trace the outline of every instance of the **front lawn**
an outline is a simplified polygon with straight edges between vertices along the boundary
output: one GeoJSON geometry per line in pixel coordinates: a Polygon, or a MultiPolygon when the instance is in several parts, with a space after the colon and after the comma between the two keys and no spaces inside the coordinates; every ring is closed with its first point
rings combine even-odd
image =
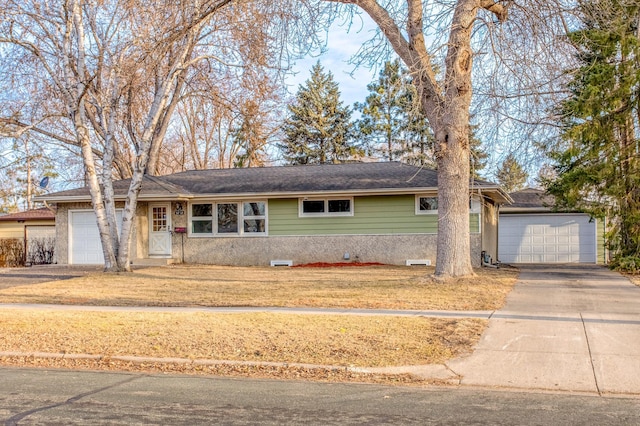
{"type": "Polygon", "coordinates": [[[501,308],[518,275],[514,270],[477,269],[475,277],[444,283],[433,281],[427,277],[433,272],[433,268],[384,266],[337,268],[295,268],[235,267],[180,265],[139,269],[132,273],[120,274],[98,273],[68,280],[8,288],[0,291],[0,300],[6,303],[37,303],[136,306],[252,306],[317,307],[428,310],[493,310],[501,308]]]}
{"type": "MultiPolygon", "coordinates": [[[[438,364],[471,351],[487,324],[487,320],[413,317],[326,315],[271,313],[193,313],[63,311],[8,308],[0,311],[0,365],[6,365],[213,374],[329,380],[403,382],[417,380],[412,376],[360,374],[340,367],[375,367],[438,364]],[[242,361],[254,364],[184,364],[174,359],[242,361]],[[160,361],[140,363],[110,359],[117,356],[151,357],[160,361]],[[309,368],[288,363],[334,366],[339,368],[309,368]],[[95,355],[95,358],[77,357],[73,354],[95,355]],[[64,358],[46,355],[66,353],[64,358]]],[[[183,265],[140,269],[130,274],[96,273],[74,279],[0,289],[1,303],[29,303],[140,306],[246,306],[325,307],[430,310],[495,310],[502,306],[517,277],[516,270],[478,269],[476,276],[444,284],[427,278],[433,269],[383,266],[339,268],[250,268],[183,265]]]]}

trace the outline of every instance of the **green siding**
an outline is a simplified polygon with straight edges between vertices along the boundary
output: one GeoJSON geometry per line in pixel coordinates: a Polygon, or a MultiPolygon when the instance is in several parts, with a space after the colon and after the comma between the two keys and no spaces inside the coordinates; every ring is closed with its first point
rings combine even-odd
{"type": "MultiPolygon", "coordinates": [[[[269,235],[278,236],[320,235],[371,234],[405,234],[426,233],[433,234],[437,233],[437,215],[415,215],[415,197],[410,195],[354,197],[354,216],[318,217],[298,217],[298,199],[275,199],[269,200],[268,221],[269,235]]],[[[471,232],[479,232],[479,222],[477,213],[471,216],[471,232]]]]}
{"type": "Polygon", "coordinates": [[[605,245],[605,231],[606,233],[605,224],[605,219],[596,219],[596,230],[597,252],[597,264],[603,264],[607,263],[605,245]]]}

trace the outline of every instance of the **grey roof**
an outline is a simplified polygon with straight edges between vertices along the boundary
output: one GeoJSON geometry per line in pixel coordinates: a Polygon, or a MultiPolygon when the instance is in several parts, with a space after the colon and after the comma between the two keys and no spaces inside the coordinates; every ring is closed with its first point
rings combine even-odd
{"type": "Polygon", "coordinates": [[[222,194],[247,193],[316,192],[388,189],[421,188],[437,188],[437,175],[435,171],[399,163],[344,163],[338,164],[233,169],[222,169],[202,171],[189,171],[162,177],[163,179],[199,194],[209,193],[222,194]],[[203,179],[203,175],[207,175],[207,179],[203,179]]]}
{"type": "Polygon", "coordinates": [[[552,209],[555,201],[553,196],[542,190],[531,188],[527,188],[523,190],[510,193],[509,194],[514,202],[502,210],[504,211],[509,210],[529,210],[548,211],[552,209]]]}
{"type": "MultiPolygon", "coordinates": [[[[193,170],[164,176],[145,176],[140,194],[140,199],[185,197],[251,194],[262,195],[309,194],[331,192],[339,193],[352,192],[392,192],[437,189],[437,171],[396,162],[381,162],[379,163],[349,163],[337,164],[228,169],[193,170]]],[[[76,199],[89,196],[88,187],[41,196],[45,200],[60,201],[66,198],[76,199]]],[[[495,184],[475,179],[472,183],[475,188],[495,190],[499,202],[509,201],[508,196],[495,184]]],[[[123,196],[127,191],[129,180],[113,182],[116,195],[123,196]]]]}

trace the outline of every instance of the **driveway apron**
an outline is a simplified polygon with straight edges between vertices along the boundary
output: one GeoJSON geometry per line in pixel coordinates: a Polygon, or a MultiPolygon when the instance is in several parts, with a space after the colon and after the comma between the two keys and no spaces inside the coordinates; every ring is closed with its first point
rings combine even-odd
{"type": "Polygon", "coordinates": [[[462,376],[462,384],[482,386],[608,393],[640,394],[640,288],[621,275],[599,266],[577,264],[573,265],[521,265],[520,278],[503,309],[494,314],[474,353],[468,357],[452,360],[447,364],[450,369],[462,376]]]}

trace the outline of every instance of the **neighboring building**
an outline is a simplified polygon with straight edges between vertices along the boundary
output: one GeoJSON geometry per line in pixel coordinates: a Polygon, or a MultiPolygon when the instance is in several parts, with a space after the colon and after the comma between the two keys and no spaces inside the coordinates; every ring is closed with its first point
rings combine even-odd
{"type": "Polygon", "coordinates": [[[18,240],[26,249],[26,259],[27,263],[51,263],[51,252],[55,243],[55,211],[48,208],[39,208],[0,216],[0,240],[18,240]],[[42,253],[44,249],[48,254],[42,253]]]}
{"type": "Polygon", "coordinates": [[[502,207],[500,211],[500,219],[498,258],[502,263],[605,263],[606,255],[604,242],[605,222],[580,212],[554,212],[552,208],[554,204],[554,198],[541,190],[527,188],[527,189],[509,194],[513,200],[512,204],[502,207]]]}
{"type": "MultiPolygon", "coordinates": [[[[275,261],[290,261],[294,263],[357,261],[404,265],[408,260],[435,261],[437,229],[437,173],[432,170],[394,162],[388,163],[362,163],[189,171],[170,175],[144,178],[136,214],[136,228],[132,250],[132,264],[141,264],[153,259],[165,259],[170,262],[234,265],[268,265],[275,261]]],[[[88,187],[37,197],[57,204],[57,262],[64,264],[98,264],[104,262],[95,217],[91,207],[88,187]]],[[[498,205],[510,202],[509,196],[494,183],[475,180],[471,182],[470,205],[471,257],[478,266],[482,250],[496,258],[498,239],[498,205]]],[[[118,208],[122,207],[129,180],[114,182],[118,208]]]]}

